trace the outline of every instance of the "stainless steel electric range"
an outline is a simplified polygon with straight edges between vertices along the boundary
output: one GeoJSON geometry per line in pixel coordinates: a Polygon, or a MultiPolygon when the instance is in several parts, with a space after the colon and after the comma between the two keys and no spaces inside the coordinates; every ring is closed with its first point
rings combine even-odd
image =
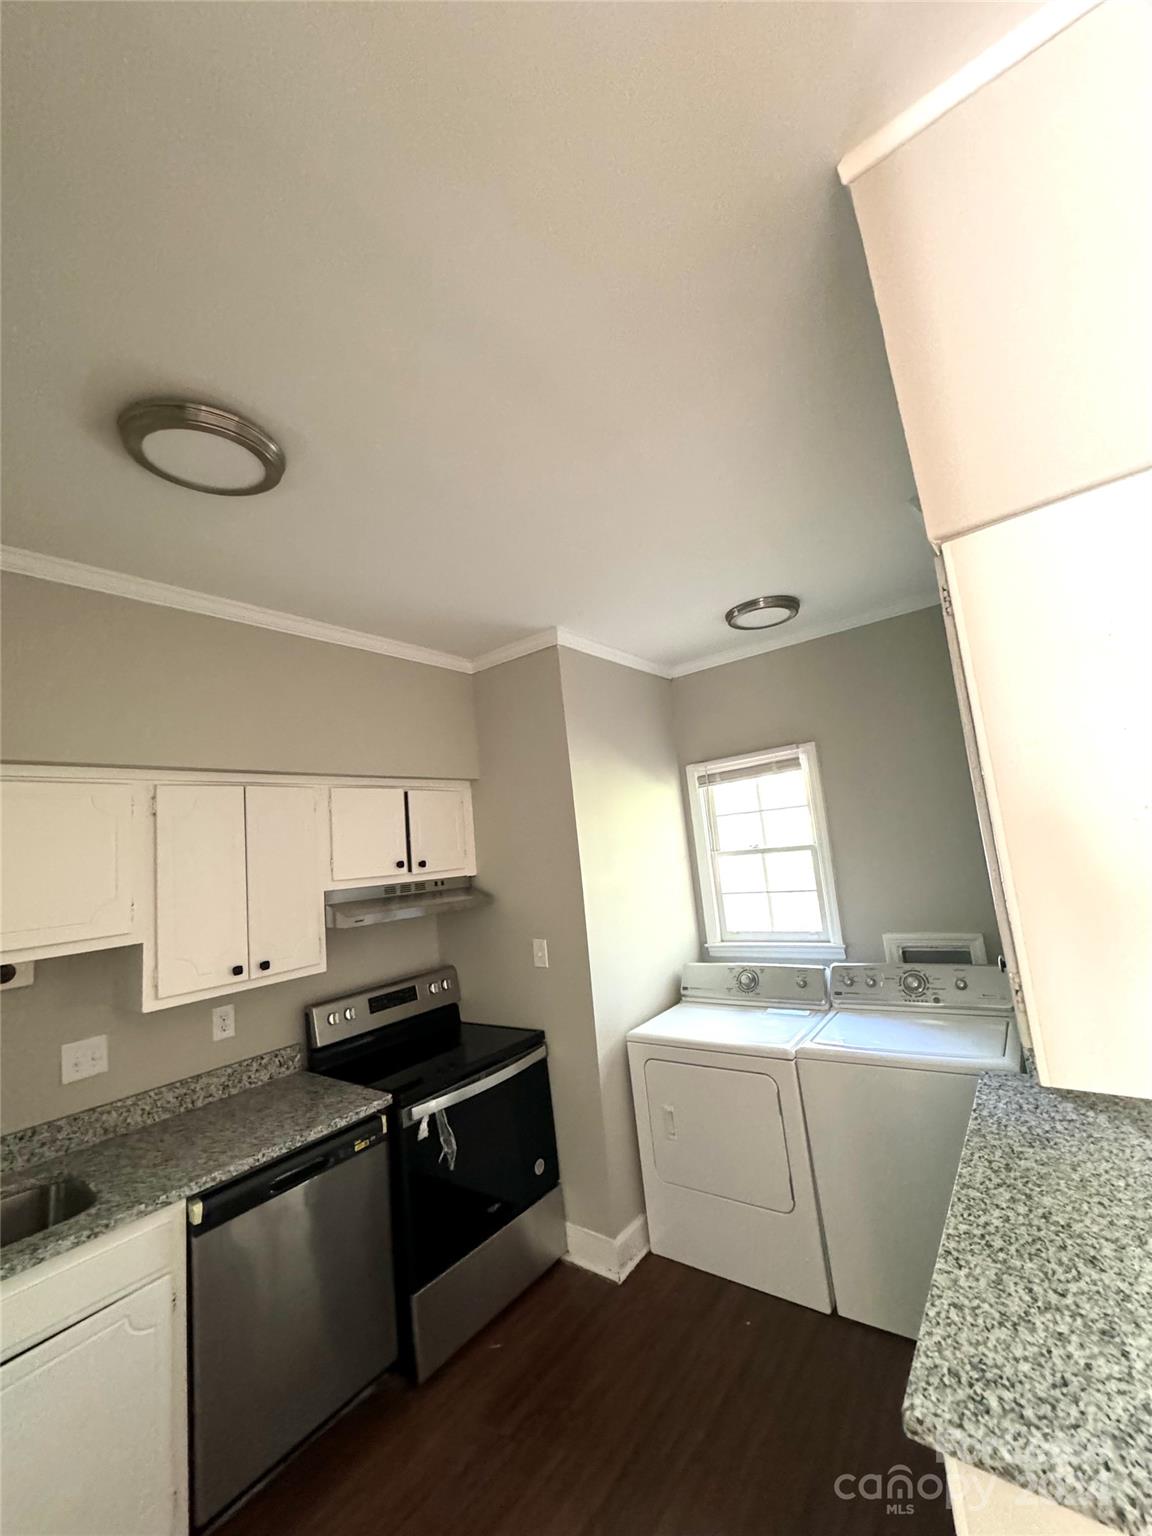
{"type": "Polygon", "coordinates": [[[566,1252],[566,1240],[544,1032],[465,1021],[460,1015],[458,975],[452,966],[384,983],[369,991],[321,1003],[307,1010],[310,1071],[388,1091],[394,1096],[389,1116],[397,1304],[402,1368],[421,1382],[566,1252]]]}

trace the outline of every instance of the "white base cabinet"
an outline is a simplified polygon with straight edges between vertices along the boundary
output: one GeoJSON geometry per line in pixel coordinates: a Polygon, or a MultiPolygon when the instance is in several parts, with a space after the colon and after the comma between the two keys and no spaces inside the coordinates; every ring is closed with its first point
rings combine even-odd
{"type": "Polygon", "coordinates": [[[171,1529],[176,1492],[172,1479],[171,1362],[174,1292],[171,1278],[159,1278],[0,1368],[0,1407],[4,1428],[0,1525],[9,1536],[86,1536],[93,1532],[148,1536],[171,1529]]]}
{"type": "Polygon", "coordinates": [[[2,1289],[4,1365],[0,1366],[0,1527],[7,1536],[179,1536],[187,1530],[187,1437],[184,1248],[184,1208],[182,1204],[96,1240],[5,1283],[2,1289]]]}
{"type": "Polygon", "coordinates": [[[957,1536],[1115,1536],[1115,1532],[1084,1515],[1055,1503],[965,1463],[945,1457],[947,1481],[957,1536]]]}

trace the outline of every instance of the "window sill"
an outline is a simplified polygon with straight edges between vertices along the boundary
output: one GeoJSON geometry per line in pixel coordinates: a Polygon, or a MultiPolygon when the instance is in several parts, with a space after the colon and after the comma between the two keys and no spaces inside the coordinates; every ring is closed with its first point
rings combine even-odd
{"type": "Polygon", "coordinates": [[[705,950],[710,958],[717,960],[763,962],[803,962],[818,963],[832,961],[842,961],[847,957],[844,943],[831,942],[801,943],[796,942],[768,943],[751,941],[743,943],[733,942],[706,943],[705,950]]]}

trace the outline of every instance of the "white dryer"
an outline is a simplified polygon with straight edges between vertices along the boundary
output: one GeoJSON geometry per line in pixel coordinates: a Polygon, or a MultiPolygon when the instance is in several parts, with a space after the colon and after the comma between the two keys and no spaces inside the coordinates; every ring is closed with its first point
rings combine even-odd
{"type": "Polygon", "coordinates": [[[683,969],[682,1002],[628,1034],[628,1049],[652,1252],[827,1313],[833,1308],[795,1061],[796,1048],[827,1017],[827,987],[824,969],[814,966],[691,964],[683,969]]]}
{"type": "Polygon", "coordinates": [[[838,964],[829,971],[833,1013],[797,1048],[799,1072],[837,1308],[842,1315],[913,1339],[918,1333],[980,1072],[1020,1070],[1020,1050],[1007,978],[994,966],[897,966],[838,964]]]}

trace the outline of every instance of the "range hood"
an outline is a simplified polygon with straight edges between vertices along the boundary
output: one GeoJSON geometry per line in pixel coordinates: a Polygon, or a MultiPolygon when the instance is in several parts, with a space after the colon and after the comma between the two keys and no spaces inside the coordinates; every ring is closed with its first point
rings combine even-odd
{"type": "Polygon", "coordinates": [[[492,901],[491,895],[474,886],[470,876],[445,879],[428,879],[389,885],[327,891],[325,895],[326,925],[330,928],[352,928],[468,910],[492,901]]]}

